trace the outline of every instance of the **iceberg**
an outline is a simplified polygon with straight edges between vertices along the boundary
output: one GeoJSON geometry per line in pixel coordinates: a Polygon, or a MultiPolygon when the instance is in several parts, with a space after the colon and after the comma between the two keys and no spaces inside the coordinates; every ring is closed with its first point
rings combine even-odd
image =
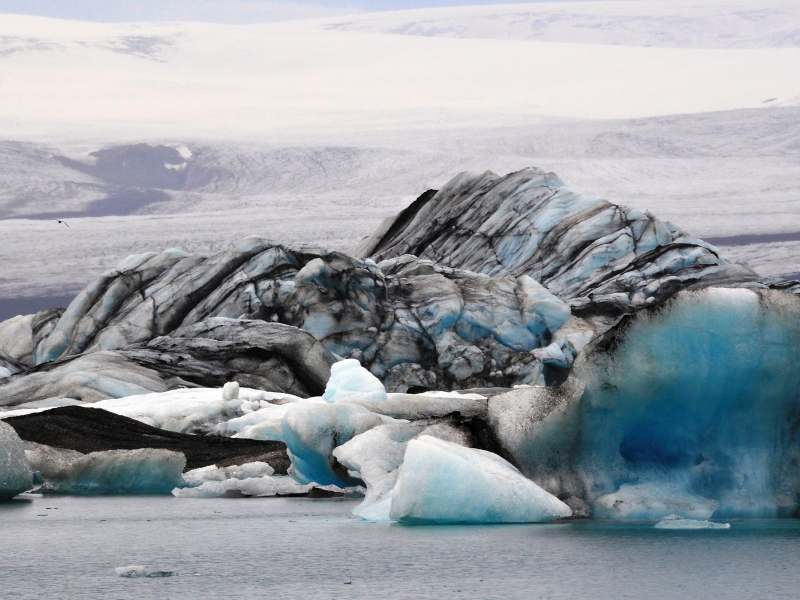
{"type": "Polygon", "coordinates": [[[566,383],[552,388],[523,388],[488,399],[489,424],[501,447],[528,476],[559,497],[580,499],[590,504],[599,516],[626,518],[659,518],[674,512],[694,519],[721,518],[776,518],[796,515],[800,505],[800,469],[800,440],[794,430],[800,414],[800,297],[778,291],[713,288],[681,292],[664,305],[637,312],[588,345],[579,356],[566,383]]]}
{"type": "Polygon", "coordinates": [[[119,567],[115,568],[115,573],[121,577],[126,578],[140,578],[138,577],[155,578],[170,577],[175,575],[175,572],[171,571],[163,571],[159,570],[153,571],[146,569],[144,566],[134,565],[119,567]]]}
{"type": "Polygon", "coordinates": [[[683,488],[673,484],[663,485],[653,484],[624,484],[614,493],[602,496],[594,501],[593,506],[594,516],[598,518],[638,520],[664,518],[670,516],[684,518],[688,520],[708,519],[719,506],[718,502],[699,496],[688,494],[683,488]]]}
{"type": "Polygon", "coordinates": [[[372,413],[362,406],[344,403],[330,404],[308,404],[294,404],[285,415],[282,422],[283,441],[286,443],[293,470],[292,474],[301,484],[314,482],[323,485],[337,485],[343,488],[362,484],[361,480],[351,477],[345,468],[338,463],[332,453],[335,448],[362,433],[392,419],[372,413]]]}
{"type": "Polygon", "coordinates": [[[334,457],[347,468],[350,476],[364,480],[367,488],[364,501],[353,510],[353,514],[369,521],[390,521],[391,497],[399,469],[403,462],[409,440],[425,435],[428,435],[465,446],[471,442],[470,436],[463,429],[459,429],[447,422],[441,422],[430,424],[427,420],[408,423],[399,422],[379,426],[359,435],[333,450],[334,457]]]}
{"type": "Polygon", "coordinates": [[[176,487],[183,484],[182,474],[186,461],[184,454],[160,449],[138,449],[136,450],[114,450],[90,453],[73,460],[65,467],[44,480],[41,490],[48,493],[83,495],[106,494],[168,494],[176,487]]]}
{"type": "Polygon", "coordinates": [[[567,505],[526,478],[507,461],[492,453],[465,447],[429,436],[423,436],[409,442],[404,459],[392,496],[390,512],[391,519],[403,523],[510,523],[543,522],[571,516],[573,512],[567,505]]]}
{"type": "Polygon", "coordinates": [[[23,443],[13,428],[6,423],[0,422],[0,501],[10,499],[19,494],[33,488],[33,473],[27,461],[23,443]]]}
{"type": "Polygon", "coordinates": [[[682,530],[695,530],[704,529],[725,530],[730,529],[730,523],[724,523],[714,522],[707,520],[699,520],[676,518],[668,518],[661,521],[654,526],[657,529],[682,530]]]}
{"type": "Polygon", "coordinates": [[[262,462],[253,462],[240,465],[225,467],[210,466],[192,470],[184,474],[185,485],[172,490],[173,495],[180,498],[210,498],[228,495],[254,496],[299,495],[306,494],[315,489],[321,489],[334,493],[342,493],[346,491],[336,486],[319,486],[315,484],[302,484],[287,476],[274,475],[274,470],[269,464],[262,462]]]}
{"type": "Polygon", "coordinates": [[[330,403],[341,402],[347,402],[353,400],[370,403],[384,401],[388,399],[387,393],[381,381],[361,365],[360,361],[353,359],[346,359],[331,365],[331,376],[327,384],[323,397],[325,401],[330,403]]]}

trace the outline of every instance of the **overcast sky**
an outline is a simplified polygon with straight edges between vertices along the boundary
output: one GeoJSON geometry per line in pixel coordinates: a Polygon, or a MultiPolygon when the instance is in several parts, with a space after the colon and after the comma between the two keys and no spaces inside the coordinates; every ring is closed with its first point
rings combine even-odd
{"type": "Polygon", "coordinates": [[[115,22],[126,21],[161,20],[232,22],[258,22],[305,18],[360,12],[443,6],[512,3],[508,0],[267,0],[0,0],[0,13],[15,13],[47,16],[72,19],[115,22]]]}

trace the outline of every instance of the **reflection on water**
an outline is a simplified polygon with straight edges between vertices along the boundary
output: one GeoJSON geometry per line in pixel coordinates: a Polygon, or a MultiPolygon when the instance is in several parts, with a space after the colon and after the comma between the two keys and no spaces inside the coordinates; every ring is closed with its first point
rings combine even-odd
{"type": "Polygon", "coordinates": [[[349,514],[358,501],[293,499],[177,499],[170,497],[31,497],[0,505],[0,587],[3,598],[194,598],[380,599],[463,598],[492,599],[521,598],[633,598],[638,599],[797,598],[800,576],[800,521],[732,521],[730,530],[673,531],[653,529],[653,524],[584,521],[534,525],[412,527],[366,523],[349,514]],[[120,578],[114,568],[138,564],[151,571],[175,571],[177,576],[166,578],[120,578]]]}

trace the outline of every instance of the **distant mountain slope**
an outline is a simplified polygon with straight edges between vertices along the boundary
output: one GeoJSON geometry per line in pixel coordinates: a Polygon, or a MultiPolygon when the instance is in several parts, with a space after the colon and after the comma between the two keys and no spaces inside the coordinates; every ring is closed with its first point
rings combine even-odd
{"type": "Polygon", "coordinates": [[[495,39],[681,48],[743,48],[800,47],[800,4],[790,0],[707,2],[701,3],[683,0],[630,0],[632,1],[556,2],[423,9],[341,17],[328,25],[331,29],[435,37],[495,39]]]}

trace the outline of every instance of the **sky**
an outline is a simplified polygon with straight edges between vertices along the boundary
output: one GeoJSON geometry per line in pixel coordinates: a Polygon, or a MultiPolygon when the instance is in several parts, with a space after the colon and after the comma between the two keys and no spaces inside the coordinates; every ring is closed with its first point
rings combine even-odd
{"type": "Polygon", "coordinates": [[[231,23],[250,23],[321,17],[351,13],[445,6],[513,3],[513,0],[293,0],[289,1],[279,0],[0,0],[0,13],[12,13],[45,16],[58,18],[107,22],[119,22],[165,20],[172,21],[205,21],[231,23]]]}

